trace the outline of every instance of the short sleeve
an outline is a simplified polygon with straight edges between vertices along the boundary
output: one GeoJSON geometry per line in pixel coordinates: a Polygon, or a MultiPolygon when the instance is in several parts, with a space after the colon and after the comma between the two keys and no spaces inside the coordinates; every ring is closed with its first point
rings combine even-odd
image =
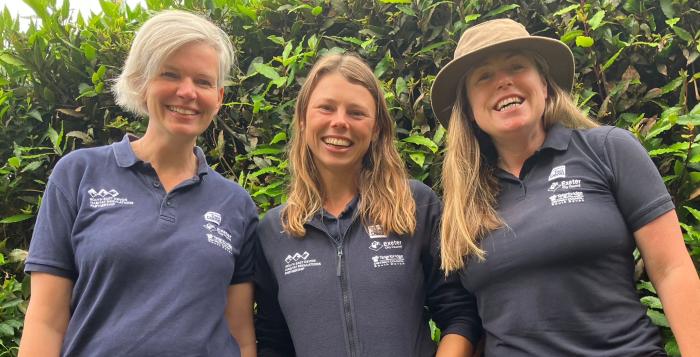
{"type": "Polygon", "coordinates": [[[674,207],[671,197],[656,167],[643,147],[632,134],[625,130],[613,127],[608,133],[605,139],[605,153],[607,162],[613,173],[612,189],[619,208],[625,218],[628,226],[632,232],[637,230],[661,215],[673,209],[674,207]]]}
{"type": "Polygon", "coordinates": [[[246,208],[243,210],[244,232],[243,242],[240,250],[240,254],[236,257],[235,268],[234,274],[231,281],[231,284],[235,284],[252,281],[254,272],[255,260],[255,247],[257,243],[256,235],[256,231],[258,220],[256,209],[252,201],[249,197],[246,197],[246,208]]]}
{"type": "Polygon", "coordinates": [[[25,267],[25,272],[44,272],[68,278],[74,280],[77,276],[74,260],[74,254],[71,242],[71,236],[78,209],[56,182],[50,179],[45,190],[30,244],[29,252],[25,267]]]}

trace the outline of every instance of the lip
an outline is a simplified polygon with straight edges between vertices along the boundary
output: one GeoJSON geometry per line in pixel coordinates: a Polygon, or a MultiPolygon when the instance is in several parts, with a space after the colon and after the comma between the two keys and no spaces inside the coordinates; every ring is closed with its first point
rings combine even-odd
{"type": "Polygon", "coordinates": [[[320,138],[325,147],[331,151],[336,151],[340,152],[349,150],[354,144],[354,142],[350,139],[346,137],[342,136],[332,135],[325,135],[320,138]],[[332,139],[341,140],[349,142],[349,146],[341,146],[330,144],[325,141],[328,139],[332,139]]]}
{"type": "Polygon", "coordinates": [[[501,112],[496,109],[497,105],[502,101],[509,98],[516,97],[520,99],[522,101],[521,104],[526,102],[527,100],[525,97],[519,94],[515,93],[509,93],[511,94],[504,95],[496,99],[491,106],[491,109],[497,112],[501,112]]]}
{"type": "Polygon", "coordinates": [[[172,113],[179,114],[177,115],[191,116],[200,114],[200,112],[194,108],[186,106],[174,105],[165,105],[166,110],[167,110],[172,113]],[[189,113],[184,113],[180,111],[185,111],[189,113]]]}

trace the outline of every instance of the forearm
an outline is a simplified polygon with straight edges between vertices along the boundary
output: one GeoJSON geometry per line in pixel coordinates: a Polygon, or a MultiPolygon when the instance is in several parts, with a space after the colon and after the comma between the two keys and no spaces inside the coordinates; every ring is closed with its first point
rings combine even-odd
{"type": "Polygon", "coordinates": [[[48,357],[59,356],[63,341],[68,320],[66,316],[65,322],[59,321],[48,322],[34,317],[31,305],[27,312],[24,328],[20,344],[19,353],[19,357],[47,356],[48,357]]]}
{"type": "Polygon", "coordinates": [[[472,356],[473,350],[473,346],[471,342],[466,338],[460,335],[454,334],[450,334],[443,336],[439,344],[437,354],[436,352],[436,357],[467,357],[472,356]]]}
{"type": "Polygon", "coordinates": [[[685,356],[700,356],[700,304],[700,281],[692,264],[687,263],[673,269],[660,276],[652,278],[658,294],[662,302],[664,310],[681,352],[685,356]]]}

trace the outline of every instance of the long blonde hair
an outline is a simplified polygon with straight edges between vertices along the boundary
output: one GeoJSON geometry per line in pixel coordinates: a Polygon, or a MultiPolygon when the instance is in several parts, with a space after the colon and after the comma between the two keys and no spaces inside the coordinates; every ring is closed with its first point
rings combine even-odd
{"type": "MultiPolygon", "coordinates": [[[[485,251],[479,246],[479,240],[489,232],[501,227],[503,223],[495,208],[499,187],[498,182],[493,173],[494,167],[488,162],[484,153],[484,144],[488,144],[490,138],[478,128],[473,120],[466,93],[465,85],[458,88],[457,99],[453,105],[448,127],[446,154],[443,164],[442,175],[444,198],[444,210],[441,225],[441,248],[442,258],[441,267],[447,273],[464,267],[467,258],[472,256],[479,260],[485,259],[485,251]]],[[[523,50],[525,55],[533,59],[539,72],[545,79],[548,85],[548,94],[542,119],[545,130],[549,130],[554,124],[559,123],[570,128],[591,128],[599,125],[579,111],[568,92],[559,87],[549,74],[547,62],[539,55],[523,50]]]]}
{"type": "Polygon", "coordinates": [[[394,144],[394,128],[380,84],[370,68],[362,59],[350,54],[335,54],[322,57],[314,64],[301,88],[297,97],[290,141],[288,149],[289,167],[291,178],[286,206],[281,211],[283,230],[296,237],[302,237],[306,234],[304,225],[322,208],[324,195],[318,171],[314,164],[312,153],[305,141],[302,128],[311,95],[320,79],[329,74],[338,73],[351,83],[362,86],[367,89],[375,100],[377,110],[376,114],[377,136],[372,142],[364,158],[359,180],[359,215],[365,224],[379,224],[388,232],[393,232],[400,235],[413,233],[416,225],[415,212],[415,202],[412,195],[405,166],[394,144]]]}

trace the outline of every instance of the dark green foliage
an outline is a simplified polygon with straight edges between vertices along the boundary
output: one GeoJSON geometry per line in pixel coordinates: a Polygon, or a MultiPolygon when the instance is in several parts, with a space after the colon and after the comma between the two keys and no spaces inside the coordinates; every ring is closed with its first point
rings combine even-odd
{"type": "MultiPolygon", "coordinates": [[[[700,150],[696,126],[700,123],[698,56],[700,49],[700,4],[693,0],[518,1],[356,0],[147,0],[148,10],[101,1],[104,13],[90,17],[69,17],[67,0],[62,4],[52,0],[24,0],[34,9],[42,23],[22,30],[6,9],[0,16],[0,210],[0,253],[3,283],[0,293],[0,355],[14,355],[27,294],[21,271],[22,251],[27,249],[41,194],[51,168],[62,155],[77,148],[108,144],[121,138],[125,132],[143,133],[145,122],[117,108],[109,91],[110,80],[117,75],[135,30],[153,10],[176,7],[204,13],[228,32],[238,50],[238,69],[230,80],[222,112],[199,141],[216,170],[237,181],[250,192],[263,212],[285,200],[286,162],[284,154],[297,91],[313,61],[323,52],[355,51],[367,60],[381,80],[398,130],[397,143],[412,175],[438,188],[445,131],[436,122],[429,105],[429,90],[437,70],[451,59],[458,37],[465,28],[487,19],[508,16],[524,24],[532,33],[561,39],[573,49],[577,65],[575,98],[581,107],[600,122],[627,128],[637,135],[657,163],[677,206],[685,239],[696,265],[700,262],[700,150]]],[[[640,272],[639,290],[654,322],[663,327],[669,353],[678,351],[653,289],[640,272]]]]}

